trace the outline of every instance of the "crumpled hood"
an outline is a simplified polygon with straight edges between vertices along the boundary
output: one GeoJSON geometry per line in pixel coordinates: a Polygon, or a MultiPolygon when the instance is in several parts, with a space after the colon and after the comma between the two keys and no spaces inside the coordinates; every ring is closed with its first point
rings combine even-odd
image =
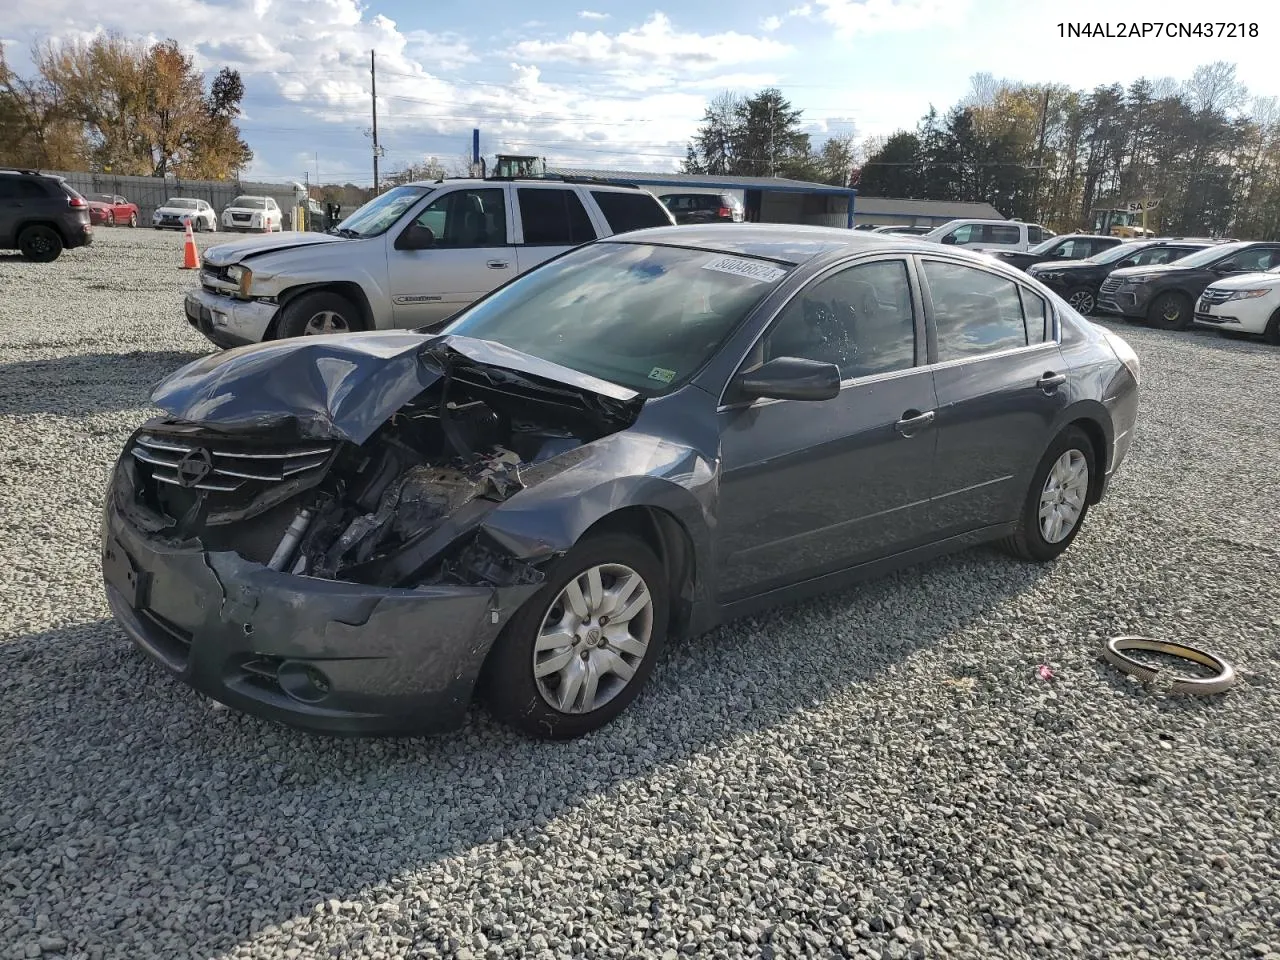
{"type": "Polygon", "coordinates": [[[554,381],[604,397],[606,402],[633,402],[639,395],[633,391],[490,342],[455,336],[434,336],[408,331],[381,331],[369,333],[303,337],[263,343],[215,353],[188,364],[156,385],[150,400],[173,418],[223,429],[264,428],[294,422],[305,436],[345,439],[360,445],[407,402],[442,378],[438,360],[453,352],[478,363],[554,381]]]}
{"type": "MultiPolygon", "coordinates": [[[[245,258],[279,250],[294,249],[328,243],[348,243],[352,240],[334,235],[314,232],[290,231],[278,233],[247,237],[209,247],[203,254],[204,261],[215,266],[224,266],[239,262],[245,258]]],[[[253,211],[242,210],[241,212],[266,213],[260,210],[253,211]]]]}

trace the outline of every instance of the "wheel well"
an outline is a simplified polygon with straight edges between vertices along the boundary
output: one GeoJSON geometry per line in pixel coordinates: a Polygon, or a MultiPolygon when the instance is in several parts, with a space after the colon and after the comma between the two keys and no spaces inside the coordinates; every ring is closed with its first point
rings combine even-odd
{"type": "Polygon", "coordinates": [[[603,516],[584,532],[583,536],[605,531],[624,533],[638,537],[655,553],[667,573],[671,608],[670,636],[681,637],[689,624],[693,606],[694,589],[696,581],[696,562],[691,538],[682,523],[665,509],[633,505],[603,516]]]}
{"type": "Polygon", "coordinates": [[[288,304],[303,294],[321,291],[330,291],[340,294],[353,302],[360,314],[360,320],[365,331],[374,329],[372,311],[365,293],[358,283],[347,281],[338,281],[303,285],[291,288],[280,294],[278,298],[279,307],[266,332],[264,340],[276,339],[276,333],[281,315],[288,304]]]}
{"type": "Polygon", "coordinates": [[[69,243],[69,239],[60,226],[56,221],[48,220],[31,220],[19,224],[14,233],[15,242],[20,238],[23,232],[32,227],[42,226],[51,228],[56,232],[65,244],[69,243]]]}
{"type": "Polygon", "coordinates": [[[1094,452],[1095,464],[1102,466],[1090,480],[1089,503],[1096,503],[1100,498],[1103,483],[1109,463],[1108,448],[1105,434],[1101,426],[1093,419],[1083,418],[1074,421],[1069,425],[1081,429],[1089,439],[1094,452]]]}

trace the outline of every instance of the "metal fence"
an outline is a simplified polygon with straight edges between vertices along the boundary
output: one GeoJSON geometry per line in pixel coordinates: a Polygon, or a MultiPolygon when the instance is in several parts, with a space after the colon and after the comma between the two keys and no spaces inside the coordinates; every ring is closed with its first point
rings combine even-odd
{"type": "Polygon", "coordinates": [[[172,177],[123,176],[107,173],[48,171],[64,178],[71,187],[83,195],[100,194],[119,195],[138,205],[142,224],[149,225],[152,213],[170,197],[180,197],[207,201],[219,214],[238,195],[269,196],[275,198],[285,215],[287,228],[292,229],[293,210],[296,202],[292,184],[286,185],[247,181],[225,181],[189,180],[172,177]]]}

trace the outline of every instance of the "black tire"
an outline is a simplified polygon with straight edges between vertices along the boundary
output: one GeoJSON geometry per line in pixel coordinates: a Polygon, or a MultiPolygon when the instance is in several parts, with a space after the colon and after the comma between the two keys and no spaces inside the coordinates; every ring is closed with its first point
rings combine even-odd
{"type": "Polygon", "coordinates": [[[1064,298],[1079,314],[1086,316],[1092,314],[1096,306],[1096,296],[1094,291],[1084,285],[1069,289],[1064,298]],[[1080,301],[1079,306],[1076,300],[1080,301]]]}
{"type": "Polygon", "coordinates": [[[1274,346],[1280,346],[1280,309],[1277,309],[1271,317],[1263,335],[1265,342],[1274,346]]]}
{"type": "Polygon", "coordinates": [[[204,220],[203,218],[198,217],[192,219],[192,226],[193,232],[199,233],[204,231],[205,227],[204,220]]]}
{"type": "Polygon", "coordinates": [[[138,215],[135,213],[131,213],[129,220],[129,228],[136,228],[138,225],[138,215]]]}
{"type": "Polygon", "coordinates": [[[1192,322],[1192,302],[1186,295],[1173,291],[1160,294],[1151,302],[1146,318],[1150,324],[1161,329],[1186,330],[1192,322]]]}
{"type": "Polygon", "coordinates": [[[541,739],[568,740],[598,729],[615,719],[638,695],[650,675],[666,641],[669,612],[668,579],[661,562],[643,542],[627,534],[607,533],[583,539],[552,568],[542,586],[510,619],[487,657],[481,681],[481,692],[494,717],[530,736],[541,739]],[[564,713],[546,700],[534,675],[535,645],[544,621],[566,585],[593,567],[608,564],[625,565],[642,578],[652,600],[652,619],[647,646],[630,679],[602,705],[588,712],[564,713]]]}
{"type": "Polygon", "coordinates": [[[346,330],[339,328],[329,331],[336,333],[358,331],[364,328],[362,317],[356,306],[346,297],[332,291],[320,290],[301,295],[289,302],[282,312],[276,331],[277,340],[307,335],[312,322],[324,314],[331,314],[335,325],[339,319],[346,330]]]}
{"type": "Polygon", "coordinates": [[[106,226],[110,227],[114,227],[116,224],[115,216],[113,211],[109,211],[107,215],[106,226]]]}
{"type": "Polygon", "coordinates": [[[1046,562],[1056,558],[1069,547],[1086,521],[1089,509],[1088,492],[1094,488],[1097,468],[1093,446],[1089,438],[1080,428],[1072,426],[1067,428],[1057,436],[1046,451],[1033,474],[1027,495],[1017,521],[1014,533],[1001,542],[1001,547],[1014,556],[1027,561],[1046,562]],[[1051,470],[1060,458],[1073,449],[1083,454],[1088,471],[1085,494],[1081,510],[1069,532],[1055,543],[1047,540],[1041,528],[1039,516],[1042,496],[1051,470]]]}
{"type": "Polygon", "coordinates": [[[29,226],[22,230],[17,239],[18,248],[24,258],[33,262],[47,263],[56,260],[64,249],[64,245],[61,235],[52,227],[41,224],[29,226]]]}

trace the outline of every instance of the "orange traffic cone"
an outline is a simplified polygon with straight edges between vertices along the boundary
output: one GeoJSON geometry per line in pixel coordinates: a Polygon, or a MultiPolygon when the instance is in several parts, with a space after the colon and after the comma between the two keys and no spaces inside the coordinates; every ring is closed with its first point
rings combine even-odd
{"type": "Polygon", "coordinates": [[[199,258],[195,240],[191,224],[188,219],[185,232],[184,253],[184,261],[181,269],[199,269],[199,258]]]}

